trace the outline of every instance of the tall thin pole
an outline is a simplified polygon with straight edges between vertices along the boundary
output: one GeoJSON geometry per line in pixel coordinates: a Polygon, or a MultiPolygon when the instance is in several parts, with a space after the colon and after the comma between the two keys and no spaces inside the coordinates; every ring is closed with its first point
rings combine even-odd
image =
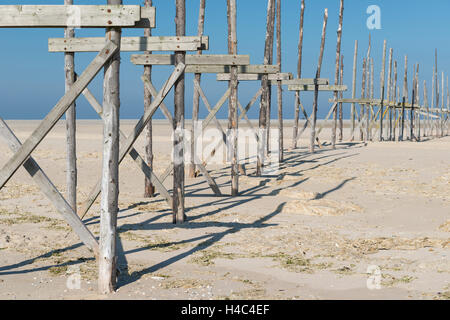
{"type": "Polygon", "coordinates": [[[312,123],[311,127],[310,144],[310,152],[315,153],[316,126],[317,119],[318,103],[318,85],[317,81],[320,77],[323,58],[325,43],[326,31],[328,16],[328,9],[326,8],[324,12],[324,17],[322,33],[320,51],[318,64],[315,79],[315,87],[313,104],[312,123]]]}
{"type": "Polygon", "coordinates": [[[380,116],[380,133],[379,140],[383,142],[383,126],[384,108],[385,88],[385,80],[386,60],[386,40],[384,40],[383,49],[382,69],[380,75],[381,91],[380,95],[381,95],[380,116]]]}
{"type": "MultiPolygon", "coordinates": [[[[399,97],[397,83],[397,75],[398,77],[397,68],[397,61],[394,61],[394,81],[393,92],[394,96],[393,100],[395,105],[397,104],[397,100],[399,97]]],[[[395,118],[393,129],[393,133],[392,140],[395,141],[396,139],[396,133],[397,117],[398,113],[397,108],[394,108],[394,120],[395,118]]]]}
{"type": "Polygon", "coordinates": [[[392,115],[393,115],[392,111],[393,109],[390,104],[391,104],[392,90],[392,71],[393,63],[392,65],[393,54],[393,50],[394,49],[390,48],[389,53],[389,60],[388,65],[389,63],[388,72],[388,81],[387,94],[389,113],[389,129],[388,140],[391,141],[392,139],[392,115]]]}
{"type": "MultiPolygon", "coordinates": [[[[119,124],[120,102],[120,52],[121,32],[121,28],[106,28],[106,39],[115,43],[120,48],[117,52],[105,66],[103,90],[103,110],[104,118],[103,141],[103,158],[100,221],[99,264],[99,276],[98,285],[100,293],[105,294],[113,292],[116,284],[116,275],[117,255],[116,251],[118,202],[119,184],[119,124]]],[[[108,5],[121,5],[123,0],[107,0],[108,5]]]]}
{"type": "Polygon", "coordinates": [[[442,96],[440,110],[440,137],[443,137],[444,135],[444,118],[443,114],[444,100],[444,85],[445,87],[444,80],[444,72],[442,72],[442,83],[441,88],[442,96]]]}
{"type": "MultiPolygon", "coordinates": [[[[229,149],[231,152],[231,192],[232,196],[237,196],[239,192],[239,178],[238,155],[238,115],[237,111],[238,97],[238,81],[237,66],[232,66],[231,69],[230,88],[231,88],[229,103],[229,149]]],[[[230,17],[228,21],[230,24],[229,28],[230,32],[229,37],[229,53],[237,56],[237,49],[236,12],[236,0],[229,0],[229,13],[230,17]]]]}
{"type": "MultiPolygon", "coordinates": [[[[362,73],[361,97],[363,100],[366,96],[366,81],[367,75],[366,70],[367,66],[367,62],[366,58],[363,58],[362,73]]],[[[360,127],[360,140],[366,142],[363,130],[363,122],[365,118],[366,108],[367,107],[363,104],[361,107],[359,119],[360,127]]]]}
{"type": "Polygon", "coordinates": [[[402,109],[401,114],[401,124],[399,136],[399,141],[403,141],[404,136],[404,132],[405,112],[405,104],[408,98],[408,92],[407,77],[408,63],[408,59],[406,55],[405,58],[404,74],[403,91],[402,109]]]}
{"type": "MultiPolygon", "coordinates": [[[[184,117],[185,113],[185,79],[184,74],[175,82],[174,95],[174,116],[173,120],[174,140],[174,147],[173,149],[174,155],[173,159],[174,163],[173,178],[173,223],[178,224],[184,223],[186,217],[185,213],[184,190],[185,186],[184,155],[184,136],[185,121],[184,117]]],[[[186,28],[186,13],[185,0],[176,0],[176,15],[175,19],[176,29],[176,36],[185,36],[186,28]]],[[[185,58],[186,52],[182,51],[177,51],[175,54],[175,64],[185,63],[185,58]]]]}
{"type": "MultiPolygon", "coordinates": [[[[299,33],[298,52],[297,75],[298,80],[301,78],[302,64],[302,59],[303,37],[304,14],[305,8],[305,1],[303,0],[301,2],[300,22],[299,33]]],[[[294,117],[293,134],[292,147],[294,150],[297,146],[298,126],[299,119],[300,95],[300,91],[295,91],[295,113],[294,117]]],[[[309,121],[306,118],[305,121],[309,121]]]]}
{"type": "MultiPolygon", "coordinates": [[[[66,113],[66,139],[67,161],[67,171],[66,175],[67,183],[67,200],[75,212],[77,212],[77,168],[76,145],[76,106],[74,102],[66,113]]],[[[65,63],[65,91],[67,92],[71,87],[75,81],[74,60],[74,52],[67,52],[64,57],[65,63]]],[[[74,28],[65,28],[65,38],[73,38],[75,34],[74,28]]],[[[64,0],[64,5],[73,5],[73,0],[64,0]]]]}
{"type": "MultiPolygon", "coordinates": [[[[341,142],[343,141],[343,104],[341,101],[339,104],[339,132],[338,141],[341,142]]],[[[341,57],[340,70],[340,85],[343,85],[344,83],[343,78],[344,80],[344,56],[342,53],[341,57]]],[[[339,94],[339,97],[342,101],[343,97],[343,93],[342,90],[339,94]]]]}
{"type": "MultiPolygon", "coordinates": [[[[152,122],[151,118],[145,129],[145,160],[149,167],[153,169],[153,161],[154,157],[153,152],[153,145],[152,122]]],[[[154,197],[155,188],[150,179],[146,175],[145,180],[145,184],[144,197],[154,197]]],[[[152,95],[145,85],[144,88],[144,110],[148,110],[150,107],[152,99],[152,95]]],[[[152,65],[144,65],[144,72],[143,76],[151,82],[152,69],[152,65]]],[[[144,28],[144,37],[151,37],[151,28],[144,28]]],[[[145,0],[145,7],[152,7],[152,0],[145,0]]],[[[151,52],[149,51],[145,53],[151,54],[151,52]]]]}
{"type": "MultiPolygon", "coordinates": [[[[336,49],[335,70],[335,85],[339,85],[340,65],[341,48],[342,34],[343,17],[344,7],[344,1],[340,0],[339,23],[337,34],[337,45],[336,49]]],[[[337,123],[338,109],[337,104],[334,109],[333,114],[332,139],[332,148],[335,149],[336,139],[336,131],[337,123]]],[[[336,101],[338,98],[338,93],[336,90],[334,93],[334,100],[336,101]]]]}
{"type": "MultiPolygon", "coordinates": [[[[358,45],[358,40],[355,40],[354,56],[353,63],[353,67],[352,88],[352,99],[356,99],[356,85],[357,69],[357,65],[358,45]]],[[[354,135],[356,118],[356,108],[355,103],[352,103],[351,108],[351,141],[355,140],[354,139],[354,135]]]]}
{"type": "MultiPolygon", "coordinates": [[[[199,108],[200,94],[197,90],[194,90],[193,101],[193,113],[192,117],[191,138],[191,151],[190,149],[191,157],[191,161],[189,165],[188,174],[189,177],[192,178],[195,176],[196,167],[195,162],[195,157],[193,156],[196,152],[195,147],[196,144],[195,129],[196,124],[198,121],[199,108]]],[[[204,31],[206,0],[200,0],[198,22],[198,28],[197,35],[200,37],[204,35],[204,31]]],[[[196,73],[194,77],[196,82],[201,83],[201,73],[196,73]]],[[[202,50],[198,50],[197,53],[198,55],[202,55],[202,50]]]]}
{"type": "MultiPolygon", "coordinates": [[[[281,81],[277,81],[277,94],[278,116],[278,141],[279,139],[278,148],[279,148],[278,153],[278,160],[280,163],[283,162],[284,156],[284,148],[283,144],[284,140],[283,127],[283,116],[282,83],[281,81]]],[[[277,8],[276,13],[277,11],[276,22],[277,20],[276,29],[276,36],[277,40],[276,44],[277,52],[277,64],[281,73],[282,61],[281,33],[281,17],[282,19],[281,10],[281,0],[277,0],[277,8]]]]}
{"type": "MultiPolygon", "coordinates": [[[[259,176],[262,174],[262,169],[264,162],[265,149],[267,145],[267,119],[269,99],[269,92],[270,88],[267,74],[262,75],[262,86],[261,105],[259,119],[259,128],[260,134],[258,142],[257,167],[256,175],[259,176]]],[[[271,37],[271,30],[273,30],[273,24],[274,20],[272,15],[274,12],[273,8],[274,4],[274,0],[268,0],[267,14],[266,33],[264,56],[264,64],[268,65],[270,61],[270,55],[271,41],[273,44],[273,40],[271,37]]]]}

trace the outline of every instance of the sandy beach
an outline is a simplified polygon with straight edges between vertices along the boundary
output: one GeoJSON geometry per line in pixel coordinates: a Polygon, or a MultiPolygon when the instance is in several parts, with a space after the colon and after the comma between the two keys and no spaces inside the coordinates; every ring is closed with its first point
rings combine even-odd
{"type": "MultiPolygon", "coordinates": [[[[0,299],[336,299],[450,299],[450,137],[425,139],[421,142],[398,142],[340,143],[334,151],[329,144],[330,129],[326,128],[321,135],[322,146],[314,155],[307,152],[308,135],[303,135],[298,149],[288,150],[293,132],[289,121],[285,128],[285,159],[276,175],[256,177],[254,163],[247,166],[247,176],[240,177],[240,197],[230,197],[230,170],[227,165],[208,166],[224,194],[221,198],[214,195],[202,176],[186,180],[186,213],[189,221],[183,225],[173,225],[170,208],[159,194],[154,198],[144,198],[144,175],[128,156],[120,166],[120,188],[118,228],[119,236],[119,275],[117,292],[107,296],[97,296],[97,265],[93,258],[22,167],[0,192],[0,299]],[[68,285],[74,275],[82,278],[78,289],[68,285]]],[[[81,120],[78,124],[78,198],[80,206],[100,176],[102,155],[102,125],[101,121],[81,120]]],[[[32,155],[63,194],[65,190],[65,123],[61,120],[32,155]]],[[[156,120],[154,127],[155,174],[161,175],[171,160],[170,126],[165,122],[156,120]]],[[[7,121],[17,135],[23,142],[37,125],[38,121],[7,121]]],[[[96,237],[99,230],[99,204],[98,199],[84,221],[96,237]]],[[[4,164],[13,154],[1,141],[0,165],[4,164]]],[[[131,132],[134,121],[122,121],[122,131],[131,132]]],[[[136,149],[143,154],[144,142],[142,137],[136,142],[136,149]]],[[[170,190],[173,182],[170,176],[164,184],[170,190]]],[[[347,128],[344,137],[350,135],[347,128]]]]}

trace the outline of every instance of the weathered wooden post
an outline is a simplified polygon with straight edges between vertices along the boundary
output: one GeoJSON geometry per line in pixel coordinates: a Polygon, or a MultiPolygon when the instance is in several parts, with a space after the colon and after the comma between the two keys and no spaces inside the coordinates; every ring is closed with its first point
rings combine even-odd
{"type": "Polygon", "coordinates": [[[379,140],[382,141],[384,140],[383,135],[383,128],[384,108],[385,88],[385,79],[386,59],[386,40],[384,40],[383,49],[382,68],[380,78],[381,88],[380,86],[381,94],[380,117],[379,119],[380,123],[380,133],[379,140]]]}
{"type": "Polygon", "coordinates": [[[423,132],[424,132],[424,136],[425,138],[428,134],[429,126],[428,128],[429,122],[429,117],[430,113],[428,99],[428,95],[426,81],[425,79],[423,82],[423,92],[424,106],[426,110],[426,119],[424,116],[425,126],[423,132]]]}
{"type": "MultiPolygon", "coordinates": [[[[342,29],[343,21],[344,1],[340,0],[339,23],[337,34],[337,45],[336,49],[335,70],[335,85],[339,85],[340,65],[341,51],[342,29]]],[[[331,138],[332,142],[332,148],[335,149],[336,139],[337,118],[338,114],[337,104],[333,112],[333,117],[332,134],[331,138]]],[[[336,90],[334,93],[334,99],[337,100],[338,98],[338,93],[336,90]]]]}
{"type": "MultiPolygon", "coordinates": [[[[98,284],[100,293],[105,294],[113,292],[116,284],[116,273],[117,255],[116,250],[118,201],[119,187],[119,125],[120,103],[120,54],[121,32],[121,28],[106,28],[106,39],[111,41],[120,48],[105,65],[105,69],[103,89],[103,110],[104,118],[103,141],[103,165],[102,169],[100,226],[99,259],[99,275],[98,284]]],[[[107,0],[108,5],[121,5],[123,0],[107,0]]]]}
{"type": "MultiPolygon", "coordinates": [[[[270,145],[271,123],[271,118],[272,96],[272,86],[271,82],[267,82],[269,83],[268,95],[267,104],[266,114],[267,112],[266,121],[266,126],[267,134],[266,147],[265,154],[269,156],[270,145]]],[[[273,53],[274,49],[275,31],[275,25],[276,7],[276,3],[275,1],[272,8],[271,17],[272,20],[270,26],[271,27],[270,32],[270,38],[269,59],[269,65],[273,65],[273,53]]]]}
{"type": "MultiPolygon", "coordinates": [[[[191,178],[195,177],[196,168],[194,155],[196,151],[195,149],[196,147],[195,126],[198,121],[199,108],[200,94],[198,90],[194,90],[193,103],[192,123],[191,132],[191,150],[190,148],[191,156],[191,162],[189,166],[188,172],[188,176],[191,178]]],[[[199,37],[203,36],[204,31],[206,0],[200,0],[198,22],[198,30],[197,32],[199,37]]],[[[194,76],[196,82],[201,83],[201,74],[197,72],[194,76]]],[[[198,55],[202,55],[202,50],[198,50],[197,53],[198,55]]]]}
{"type": "MultiPolygon", "coordinates": [[[[239,192],[239,180],[238,135],[238,71],[237,66],[232,66],[230,70],[230,81],[229,83],[231,91],[230,90],[229,107],[228,140],[231,163],[231,196],[237,196],[239,192]]],[[[228,0],[229,10],[229,46],[229,54],[237,55],[237,29],[236,21],[237,15],[236,4],[236,0],[228,0]]]]}
{"type": "Polygon", "coordinates": [[[317,82],[320,77],[323,57],[325,44],[326,31],[328,16],[328,10],[329,9],[325,8],[323,25],[321,41],[320,51],[318,65],[315,78],[315,87],[313,105],[312,119],[310,139],[310,152],[315,153],[315,141],[317,116],[318,104],[318,92],[319,86],[317,82]]]}
{"type": "MultiPolygon", "coordinates": [[[[297,75],[298,80],[301,78],[302,64],[302,59],[303,37],[304,14],[305,8],[305,1],[303,0],[301,2],[300,22],[299,33],[298,52],[297,75]]],[[[298,126],[300,109],[300,91],[296,91],[295,94],[295,104],[294,102],[295,110],[293,129],[292,149],[295,149],[297,146],[298,126]]],[[[305,121],[309,121],[306,118],[305,121]]]]}
{"type": "Polygon", "coordinates": [[[407,89],[408,91],[407,78],[408,59],[406,54],[405,57],[404,76],[404,77],[403,88],[402,111],[401,109],[401,123],[399,137],[399,141],[403,141],[404,135],[405,113],[405,104],[408,98],[408,94],[407,89]]]}
{"type": "Polygon", "coordinates": [[[442,95],[440,109],[440,137],[443,137],[444,135],[444,115],[443,111],[444,105],[444,72],[441,73],[442,77],[442,81],[441,90],[442,95]]]}
{"type": "MultiPolygon", "coordinates": [[[[173,160],[174,164],[173,175],[173,223],[180,224],[185,222],[185,212],[184,192],[185,178],[184,155],[184,137],[185,121],[184,117],[185,111],[185,78],[184,73],[178,79],[175,84],[174,91],[174,98],[173,137],[173,160]]],[[[185,36],[186,22],[186,11],[185,0],[176,0],[176,15],[175,19],[176,29],[176,36],[185,36]]],[[[175,65],[181,63],[185,64],[186,51],[175,51],[175,65]]]]}
{"type": "MultiPolygon", "coordinates": [[[[394,85],[393,92],[394,96],[393,100],[395,105],[397,105],[397,99],[399,99],[398,89],[397,84],[397,75],[398,77],[397,68],[397,61],[394,61],[394,85]]],[[[397,108],[395,107],[393,111],[394,111],[394,119],[395,119],[393,128],[392,132],[393,132],[392,140],[395,141],[396,139],[396,130],[398,114],[397,108]]]]}
{"type": "MultiPolygon", "coordinates": [[[[74,102],[66,113],[66,141],[67,163],[67,171],[66,175],[67,183],[67,200],[75,212],[77,212],[77,167],[76,144],[76,104],[74,102]]],[[[65,91],[67,92],[71,87],[75,81],[74,62],[74,57],[75,53],[71,52],[64,53],[65,67],[65,91]]],[[[76,35],[73,27],[67,27],[65,30],[65,38],[72,38],[76,35]]],[[[73,0],[64,0],[64,5],[73,5],[73,0]]]]}
{"type": "Polygon", "coordinates": [[[413,75],[412,73],[413,78],[412,89],[412,100],[410,112],[410,140],[413,141],[415,137],[414,136],[414,111],[416,100],[416,65],[414,65],[413,70],[413,75]]]}
{"type": "MultiPolygon", "coordinates": [[[[373,108],[372,104],[369,104],[368,107],[366,117],[366,131],[367,139],[371,141],[372,141],[372,129],[371,125],[373,117],[374,117],[373,112],[373,108]]],[[[374,98],[374,62],[373,58],[370,58],[370,69],[369,73],[370,81],[370,99],[373,100],[374,98]]]]}
{"type": "Polygon", "coordinates": [[[393,109],[391,105],[392,99],[392,71],[393,63],[392,65],[393,53],[393,48],[390,48],[389,53],[389,60],[388,65],[389,63],[388,72],[388,81],[387,94],[389,113],[388,111],[389,121],[389,127],[388,140],[392,142],[392,128],[393,122],[392,124],[393,109]]]}
{"type": "MultiPolygon", "coordinates": [[[[145,132],[145,160],[148,166],[153,170],[153,157],[154,159],[153,150],[153,143],[152,124],[152,120],[150,120],[146,127],[145,132]]],[[[145,184],[144,197],[153,197],[155,192],[155,188],[151,181],[152,180],[145,176],[145,184]]],[[[144,88],[144,110],[148,110],[151,105],[152,97],[151,93],[145,85],[144,88]]],[[[143,76],[151,82],[152,69],[152,65],[144,65],[144,71],[143,76]]],[[[144,34],[147,38],[151,36],[151,28],[144,28],[144,34]]],[[[152,0],[145,0],[145,7],[152,7],[152,0]]],[[[151,51],[147,51],[146,54],[151,54],[151,51]]]]}
{"type": "MultiPolygon", "coordinates": [[[[354,56],[353,63],[353,67],[352,88],[352,99],[356,99],[356,85],[357,69],[357,65],[358,45],[358,40],[355,40],[354,56]]],[[[351,136],[350,140],[353,141],[354,139],[354,135],[356,119],[356,106],[354,102],[352,102],[351,107],[351,136]]]]}
{"type": "MultiPolygon", "coordinates": [[[[267,145],[268,136],[267,135],[267,120],[269,97],[269,92],[270,88],[267,74],[263,74],[261,83],[262,87],[261,104],[259,119],[259,134],[258,145],[257,164],[257,168],[256,175],[259,176],[262,174],[262,168],[264,163],[265,153],[265,149],[267,145]]],[[[270,55],[271,41],[273,44],[273,38],[271,38],[271,31],[273,30],[273,26],[274,20],[272,14],[274,13],[273,8],[274,4],[274,0],[268,0],[267,16],[266,31],[266,35],[264,55],[264,64],[269,66],[270,62],[270,55]]]]}
{"type": "MultiPolygon", "coordinates": [[[[362,73],[361,97],[361,99],[365,99],[366,97],[366,81],[367,75],[366,70],[367,66],[367,62],[366,58],[363,58],[362,73]]],[[[360,107],[359,125],[360,129],[360,141],[362,141],[366,142],[366,138],[364,134],[363,128],[363,124],[365,117],[366,109],[366,105],[362,104],[360,107]]]]}
{"type": "MultiPolygon", "coordinates": [[[[283,162],[284,156],[284,140],[283,127],[284,129],[283,122],[283,96],[282,81],[278,79],[277,84],[277,95],[278,117],[278,142],[279,140],[278,147],[278,160],[280,163],[283,162]]],[[[276,27],[276,38],[277,40],[276,44],[277,52],[277,64],[281,73],[282,62],[281,31],[281,17],[282,19],[281,10],[281,0],[277,0],[276,19],[277,22],[276,27]]]]}
{"type": "MultiPolygon", "coordinates": [[[[343,141],[343,131],[344,127],[343,122],[343,103],[341,102],[337,105],[339,105],[339,132],[338,141],[341,142],[343,141]]],[[[344,55],[341,55],[340,72],[340,85],[343,85],[344,83],[344,55]]],[[[343,92],[342,90],[339,94],[339,97],[342,101],[343,97],[343,92]]]]}
{"type": "MultiPolygon", "coordinates": [[[[439,108],[439,91],[438,74],[438,70],[437,51],[437,47],[435,50],[435,66],[434,75],[435,93],[435,108],[439,108]]],[[[436,126],[436,137],[440,136],[439,135],[439,130],[436,126]]]]}

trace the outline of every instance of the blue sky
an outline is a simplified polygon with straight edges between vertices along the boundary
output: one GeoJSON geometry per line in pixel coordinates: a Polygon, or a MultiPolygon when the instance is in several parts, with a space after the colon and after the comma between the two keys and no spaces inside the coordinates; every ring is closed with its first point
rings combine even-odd
{"type": "MultiPolygon", "coordinates": [[[[357,92],[360,91],[362,57],[366,54],[369,32],[372,37],[372,55],[375,65],[375,92],[378,96],[383,40],[387,40],[388,48],[394,48],[394,58],[399,62],[399,80],[403,78],[404,54],[408,55],[410,73],[414,63],[419,63],[421,84],[425,79],[431,94],[431,82],[435,47],[439,50],[438,64],[439,72],[449,70],[448,15],[450,11],[450,0],[432,0],[428,2],[417,0],[376,1],[356,0],[345,0],[342,52],[344,57],[344,81],[351,89],[354,41],[359,40],[357,92]],[[366,25],[368,16],[366,12],[368,5],[378,5],[381,9],[382,30],[369,30],[366,25]]],[[[0,113],[6,119],[40,119],[44,117],[64,93],[63,53],[48,53],[47,41],[48,37],[63,37],[63,29],[0,29],[3,46],[0,52],[0,113]]],[[[329,16],[322,76],[334,80],[336,37],[338,22],[339,0],[306,0],[302,77],[313,78],[317,66],[324,9],[328,8],[329,16]]],[[[240,54],[250,54],[252,64],[261,64],[263,61],[267,0],[238,0],[238,50],[240,54]]],[[[143,108],[143,87],[140,77],[143,69],[130,63],[130,53],[123,53],[121,75],[121,117],[127,119],[140,118],[143,108]]],[[[296,73],[298,32],[300,9],[300,0],[283,0],[282,11],[283,72],[296,73]]],[[[205,34],[210,36],[210,54],[223,54],[227,52],[226,0],[207,0],[205,34]]],[[[157,13],[157,28],[153,30],[153,35],[174,35],[175,0],[153,0],[157,13]]],[[[211,104],[215,104],[226,89],[226,84],[217,82],[214,75],[203,76],[203,86],[211,104]]],[[[196,35],[197,30],[198,0],[186,0],[187,10],[187,35],[196,35]]],[[[239,93],[240,103],[246,105],[258,88],[259,83],[241,83],[239,93]]],[[[80,97],[78,101],[78,118],[98,118],[84,99],[80,97]]],[[[154,83],[158,89],[170,73],[170,67],[154,67],[154,83]]],[[[187,74],[186,105],[186,118],[190,118],[192,113],[192,76],[187,74]]],[[[284,118],[293,118],[293,93],[284,90],[284,118]]],[[[80,74],[95,55],[91,53],[79,53],[76,58],[76,70],[80,74]]],[[[14,0],[3,0],[1,4],[62,4],[63,0],[44,0],[36,1],[14,0]]],[[[319,117],[324,117],[328,110],[331,93],[324,93],[320,96],[319,117]]],[[[89,87],[101,102],[102,82],[101,72],[89,87]]],[[[77,36],[104,36],[104,29],[90,30],[77,30],[77,36]]],[[[303,93],[302,98],[304,106],[310,111],[313,93],[303,93]]],[[[103,4],[107,1],[75,0],[75,4],[103,4]]],[[[142,35],[142,30],[124,30],[124,36],[142,35]]],[[[257,102],[249,113],[252,118],[257,118],[259,106],[257,102]]],[[[170,94],[166,100],[167,106],[172,110],[174,98],[170,94]]],[[[125,0],[123,4],[142,4],[143,1],[125,0]]],[[[225,105],[218,117],[227,118],[227,111],[225,105]]],[[[206,108],[201,104],[201,117],[207,116],[206,108]]],[[[276,118],[276,105],[274,100],[272,110],[276,118]]],[[[155,118],[163,118],[162,114],[157,113],[155,118]]],[[[352,96],[349,90],[344,97],[352,96]]]]}

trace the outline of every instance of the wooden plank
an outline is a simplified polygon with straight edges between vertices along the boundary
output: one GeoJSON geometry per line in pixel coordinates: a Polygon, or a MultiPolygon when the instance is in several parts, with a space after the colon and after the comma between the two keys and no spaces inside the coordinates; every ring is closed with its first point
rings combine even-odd
{"type": "MultiPolygon", "coordinates": [[[[347,86],[345,85],[327,85],[329,86],[323,85],[319,85],[317,89],[319,91],[347,91],[347,86]]],[[[289,91],[315,91],[315,86],[313,85],[289,85],[288,88],[289,91]]]]}
{"type": "MultiPolygon", "coordinates": [[[[185,72],[188,73],[231,73],[231,66],[222,66],[200,65],[188,65],[185,72]]],[[[270,74],[274,74],[279,73],[279,68],[275,65],[248,65],[246,66],[237,66],[238,73],[249,73],[270,74]]]]}
{"type": "MultiPolygon", "coordinates": [[[[250,65],[250,55],[186,55],[186,65],[216,65],[220,66],[243,65],[250,65]]],[[[157,54],[141,54],[139,55],[131,55],[131,62],[136,65],[175,65],[175,55],[157,54]]]]}
{"type": "Polygon", "coordinates": [[[9,161],[5,164],[0,172],[0,190],[30,155],[38,145],[45,137],[71,105],[103,67],[105,64],[118,49],[118,48],[113,42],[108,41],[103,49],[90,64],[83,73],[71,87],[69,91],[62,97],[46,117],[34,131],[31,135],[9,161]]]}
{"type": "MultiPolygon", "coordinates": [[[[205,36],[199,37],[195,36],[175,37],[151,36],[153,37],[123,37],[121,40],[121,52],[127,52],[150,51],[174,51],[178,50],[191,51],[195,51],[199,49],[205,50],[209,50],[209,37],[205,36]]],[[[50,38],[48,41],[49,52],[98,52],[104,47],[104,38],[96,37],[87,37],[85,38],[75,38],[71,39],[57,38],[50,38]]]]}
{"type": "MultiPolygon", "coordinates": [[[[274,81],[277,85],[276,81],[283,81],[282,85],[283,84],[285,84],[283,80],[287,80],[292,79],[293,75],[290,73],[277,73],[273,74],[268,74],[269,81],[274,81]]],[[[238,75],[238,81],[261,81],[262,79],[262,74],[243,73],[238,75]]],[[[230,73],[219,73],[221,74],[217,74],[217,81],[230,81],[231,77],[230,73]]]]}
{"type": "Polygon", "coordinates": [[[303,78],[301,79],[283,80],[283,85],[314,85],[316,80],[316,83],[319,85],[329,85],[329,79],[322,78],[318,79],[310,78],[303,78]]]}
{"type": "MultiPolygon", "coordinates": [[[[42,191],[55,207],[74,231],[78,235],[80,239],[89,249],[93,251],[96,256],[98,255],[98,244],[96,239],[78,217],[70,205],[61,194],[32,157],[31,157],[24,163],[24,167],[42,191]]],[[[21,144],[19,140],[1,117],[0,119],[0,135],[5,141],[13,152],[17,152],[20,148],[21,144]]]]}
{"type": "MultiPolygon", "coordinates": [[[[0,28],[9,27],[19,28],[36,27],[48,28],[57,27],[99,28],[112,27],[134,27],[141,19],[141,7],[136,5],[0,5],[0,28]]],[[[155,25],[155,10],[143,10],[143,15],[150,25],[155,25]]]]}
{"type": "Polygon", "coordinates": [[[135,28],[155,28],[156,26],[156,11],[155,7],[151,7],[145,6],[147,7],[141,7],[141,19],[135,23],[135,28]]]}

